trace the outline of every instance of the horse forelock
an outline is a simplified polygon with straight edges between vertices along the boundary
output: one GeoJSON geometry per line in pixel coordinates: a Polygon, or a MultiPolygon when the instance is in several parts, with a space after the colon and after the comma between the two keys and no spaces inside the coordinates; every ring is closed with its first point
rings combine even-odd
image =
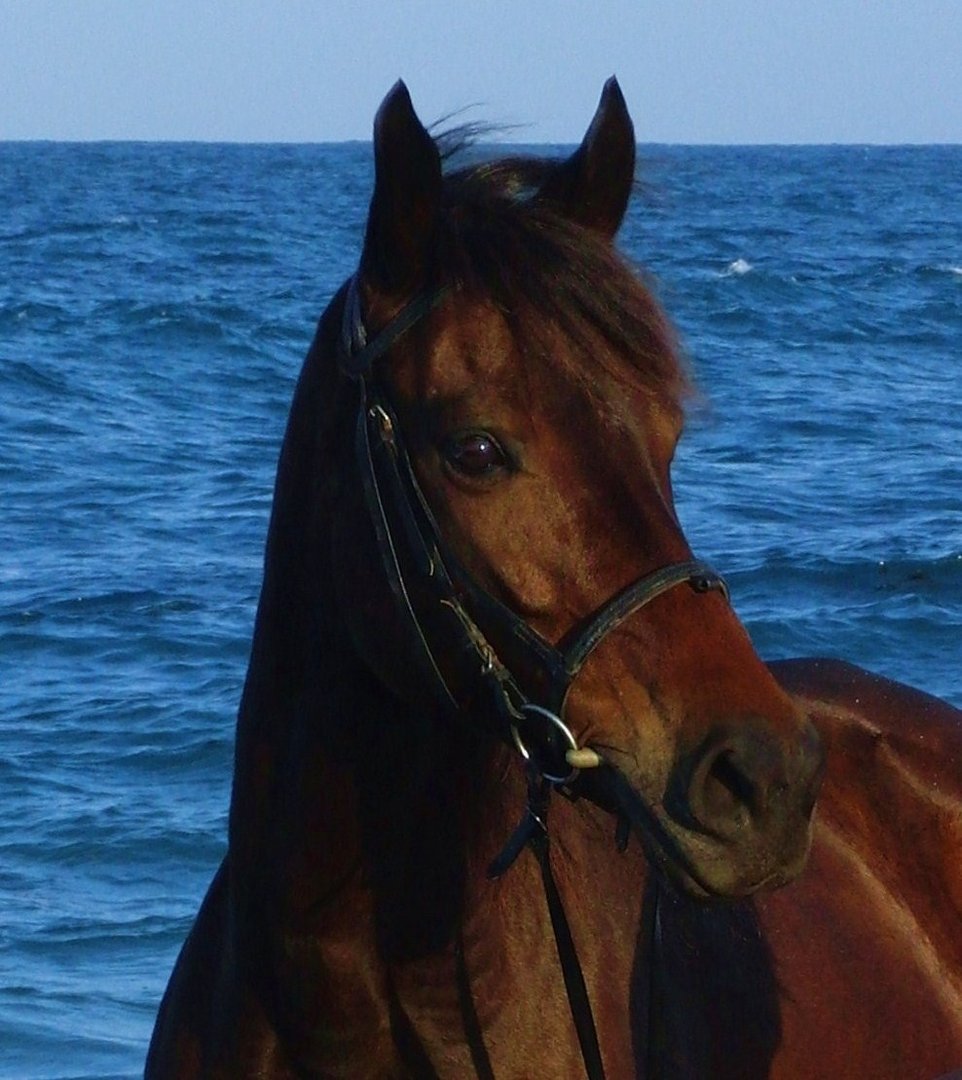
{"type": "Polygon", "coordinates": [[[485,300],[501,312],[510,325],[521,356],[545,358],[593,393],[601,370],[616,381],[638,385],[670,407],[680,409],[691,388],[675,330],[644,280],[607,238],[569,219],[536,197],[538,186],[555,163],[540,158],[508,157],[454,170],[445,175],[436,264],[438,280],[452,284],[463,297],[485,300]],[[559,333],[568,347],[558,348],[559,333]]]}

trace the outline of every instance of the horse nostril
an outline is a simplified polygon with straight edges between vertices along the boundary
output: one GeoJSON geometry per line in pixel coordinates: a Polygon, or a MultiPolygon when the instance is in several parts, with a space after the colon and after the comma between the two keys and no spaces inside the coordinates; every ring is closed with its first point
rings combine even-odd
{"type": "Polygon", "coordinates": [[[682,824],[723,841],[742,842],[750,835],[775,843],[780,838],[807,827],[822,779],[823,753],[818,734],[812,725],[803,725],[796,738],[787,741],[757,724],[734,731],[717,732],[680,766],[666,791],[666,810],[682,824]]]}
{"type": "Polygon", "coordinates": [[[687,794],[689,811],[699,827],[717,836],[731,838],[753,825],[758,825],[767,814],[771,794],[777,788],[786,786],[779,780],[781,761],[777,746],[771,739],[749,732],[734,735],[705,752],[693,771],[687,794]]]}
{"type": "Polygon", "coordinates": [[[759,788],[745,773],[740,770],[734,759],[733,751],[726,749],[716,755],[705,777],[705,801],[715,807],[722,814],[736,814],[740,807],[746,807],[753,815],[759,807],[759,788]]]}

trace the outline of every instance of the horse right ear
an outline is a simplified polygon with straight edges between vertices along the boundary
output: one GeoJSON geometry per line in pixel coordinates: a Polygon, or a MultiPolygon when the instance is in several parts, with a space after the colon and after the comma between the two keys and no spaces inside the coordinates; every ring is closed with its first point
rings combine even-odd
{"type": "Polygon", "coordinates": [[[442,171],[438,148],[416,115],[406,86],[400,79],[385,97],[377,113],[374,125],[375,187],[370,208],[361,263],[362,276],[368,284],[387,295],[398,296],[409,294],[422,283],[434,245],[441,200],[442,171]]]}

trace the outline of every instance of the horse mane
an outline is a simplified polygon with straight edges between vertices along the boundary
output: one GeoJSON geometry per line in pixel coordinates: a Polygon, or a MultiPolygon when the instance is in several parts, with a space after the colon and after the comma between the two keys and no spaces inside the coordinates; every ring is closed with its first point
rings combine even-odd
{"type": "Polygon", "coordinates": [[[631,1006],[639,1075],[663,1078],[711,1077],[715,1080],[754,1080],[769,1076],[772,1062],[782,1037],[779,985],[771,949],[761,926],[753,899],[725,903],[697,901],[653,877],[646,882],[642,925],[631,992],[631,1006]]]}
{"type": "Polygon", "coordinates": [[[463,295],[492,302],[508,320],[522,357],[547,356],[567,369],[567,373],[592,393],[599,367],[618,382],[631,382],[679,410],[691,387],[675,330],[645,281],[607,238],[569,219],[537,193],[557,162],[549,158],[510,156],[450,169],[472,139],[461,128],[437,138],[445,165],[440,226],[436,253],[437,279],[453,284],[463,295]],[[570,346],[560,350],[553,333],[562,332],[570,346]]]}

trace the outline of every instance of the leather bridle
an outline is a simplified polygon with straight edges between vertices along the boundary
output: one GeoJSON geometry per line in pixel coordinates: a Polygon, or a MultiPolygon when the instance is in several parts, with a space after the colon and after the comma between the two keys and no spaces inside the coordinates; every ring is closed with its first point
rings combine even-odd
{"type": "MultiPolygon", "coordinates": [[[[414,472],[385,381],[375,362],[451,292],[444,288],[416,296],[374,336],[369,336],[362,313],[359,280],[355,274],[346,285],[339,352],[339,368],[357,387],[355,458],[386,581],[420,667],[443,707],[471,718],[483,717],[489,730],[515,747],[525,760],[529,786],[526,815],[489,871],[492,877],[504,873],[527,845],[539,860],[564,978],[588,1077],[597,1080],[604,1075],[586,987],[550,867],[547,826],[548,797],[555,786],[567,791],[577,777],[583,752],[563,718],[568,692],[579,671],[599,643],[628,617],[670,589],[685,583],[697,593],[717,591],[728,597],[726,582],[707,564],[695,560],[669,565],[643,576],[612,597],[554,646],[479,584],[462,567],[445,542],[414,472]]],[[[480,1075],[492,1075],[483,1045],[471,1048],[480,1075]]]]}
{"type": "Polygon", "coordinates": [[[386,579],[420,659],[442,704],[461,712],[486,701],[493,709],[497,734],[510,740],[547,780],[563,785],[575,778],[564,757],[578,746],[562,718],[567,695],[578,672],[601,641],[632,614],[675,586],[687,584],[697,593],[716,591],[728,596],[726,583],[708,564],[695,560],[676,563],[646,574],[612,597],[554,646],[481,586],[462,568],[444,540],[414,472],[386,386],[374,363],[445,298],[448,289],[420,295],[406,305],[380,332],[370,339],[362,315],[357,276],[347,284],[341,335],[340,367],[358,386],[358,402],[355,430],[355,455],[366,506],[373,525],[386,579]],[[514,672],[504,653],[516,658],[526,677],[514,672]],[[446,663],[440,656],[454,653],[459,661],[446,663]]]}

